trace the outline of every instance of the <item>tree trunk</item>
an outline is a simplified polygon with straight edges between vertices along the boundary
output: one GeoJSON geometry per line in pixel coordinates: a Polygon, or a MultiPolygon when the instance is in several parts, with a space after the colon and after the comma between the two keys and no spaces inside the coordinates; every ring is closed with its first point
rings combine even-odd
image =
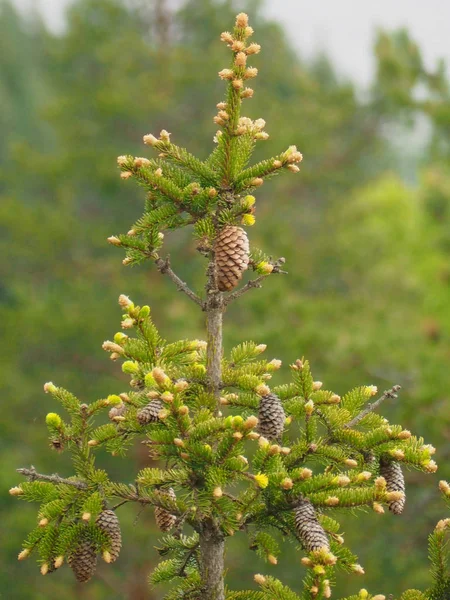
{"type": "MultiPolygon", "coordinates": [[[[217,286],[217,273],[214,252],[212,254],[208,270],[207,296],[206,307],[207,318],[206,320],[207,332],[207,373],[209,390],[217,398],[216,415],[220,407],[221,366],[222,354],[222,329],[223,307],[222,295],[217,286]]],[[[211,518],[203,522],[200,534],[200,570],[202,581],[202,600],[224,600],[225,596],[224,589],[224,553],[225,545],[223,536],[215,523],[211,518]]]]}
{"type": "Polygon", "coordinates": [[[202,579],[202,600],[224,600],[225,596],[223,575],[224,571],[224,555],[225,543],[222,535],[212,522],[205,522],[202,532],[200,534],[200,571],[202,579]]]}

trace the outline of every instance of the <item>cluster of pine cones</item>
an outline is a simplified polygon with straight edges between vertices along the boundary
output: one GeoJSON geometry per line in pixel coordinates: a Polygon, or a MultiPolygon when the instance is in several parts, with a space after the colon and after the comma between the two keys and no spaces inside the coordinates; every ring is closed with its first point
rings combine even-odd
{"type": "MultiPolygon", "coordinates": [[[[95,546],[91,540],[83,540],[67,560],[77,580],[83,583],[89,581],[95,572],[97,563],[97,554],[95,546]]],[[[114,511],[107,509],[102,511],[99,515],[96,521],[97,527],[109,537],[110,543],[110,549],[108,553],[104,555],[105,560],[110,563],[115,562],[119,555],[122,543],[120,526],[119,521],[114,511]]]]}

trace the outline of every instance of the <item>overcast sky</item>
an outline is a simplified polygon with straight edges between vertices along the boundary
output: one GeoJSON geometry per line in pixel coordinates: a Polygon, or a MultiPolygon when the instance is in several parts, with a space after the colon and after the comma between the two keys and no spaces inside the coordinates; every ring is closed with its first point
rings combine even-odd
{"type": "MultiPolygon", "coordinates": [[[[431,65],[440,57],[445,58],[450,64],[450,0],[266,0],[266,14],[283,23],[294,44],[299,47],[303,55],[313,54],[318,49],[327,51],[342,73],[349,75],[363,85],[370,81],[373,68],[371,48],[375,30],[379,27],[391,29],[406,26],[420,45],[427,64],[431,65]]],[[[62,29],[64,21],[64,9],[71,0],[13,0],[14,4],[21,8],[38,4],[52,29],[62,29]]]]}

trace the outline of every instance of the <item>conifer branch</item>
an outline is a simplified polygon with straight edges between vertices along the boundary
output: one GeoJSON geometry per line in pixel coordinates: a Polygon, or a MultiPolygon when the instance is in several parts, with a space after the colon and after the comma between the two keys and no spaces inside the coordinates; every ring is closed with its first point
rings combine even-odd
{"type": "MultiPolygon", "coordinates": [[[[247,282],[243,287],[228,295],[224,300],[224,304],[227,305],[240,297],[252,289],[258,288],[262,288],[262,282],[266,279],[268,275],[264,274],[259,276],[256,278],[247,282]]],[[[287,274],[287,271],[282,270],[281,267],[284,264],[285,260],[282,256],[273,264],[273,268],[270,274],[287,274]]]]}
{"type": "Polygon", "coordinates": [[[195,294],[188,286],[187,284],[180,279],[172,269],[170,265],[170,259],[168,255],[164,260],[160,256],[154,261],[157,267],[161,274],[166,274],[174,282],[177,287],[178,291],[182,291],[184,293],[194,302],[198,305],[204,310],[205,304],[200,297],[195,294]]]}
{"type": "Polygon", "coordinates": [[[38,480],[45,481],[59,485],[68,485],[74,487],[78,489],[87,489],[88,486],[87,483],[77,480],[73,480],[60,477],[58,474],[47,475],[38,473],[33,466],[29,469],[25,468],[20,468],[15,470],[20,474],[28,477],[29,481],[33,481],[38,480]]]}
{"type": "Polygon", "coordinates": [[[394,385],[393,387],[383,393],[383,395],[374,402],[369,404],[357,415],[343,427],[349,428],[353,427],[357,424],[363,419],[371,412],[377,409],[386,399],[390,398],[394,399],[398,397],[397,392],[401,389],[401,385],[394,385]]]}

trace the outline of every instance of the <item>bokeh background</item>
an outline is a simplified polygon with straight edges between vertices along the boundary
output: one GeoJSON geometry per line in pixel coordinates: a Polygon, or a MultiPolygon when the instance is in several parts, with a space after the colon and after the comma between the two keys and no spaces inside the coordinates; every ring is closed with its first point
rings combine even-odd
{"type": "MultiPolygon", "coordinates": [[[[150,510],[138,514],[133,507],[121,509],[125,547],[115,567],[104,566],[85,588],[75,584],[68,568],[43,578],[34,564],[16,562],[22,539],[34,524],[36,509],[10,498],[5,490],[19,481],[14,468],[33,464],[42,472],[72,473],[67,457],[49,450],[43,417],[55,408],[41,386],[50,379],[89,401],[126,389],[126,379],[100,348],[120,326],[117,296],[125,292],[139,304],[149,303],[163,335],[169,339],[203,336],[203,317],[151,267],[123,268],[121,252],[105,243],[108,235],[126,231],[142,211],[143,191],[119,179],[114,160],[120,153],[143,154],[142,134],[167,128],[178,142],[204,158],[211,151],[216,103],[223,97],[223,86],[216,74],[230,59],[218,36],[232,25],[235,12],[248,11],[263,51],[254,61],[261,74],[255,81],[255,97],[243,105],[251,118],[265,117],[271,139],[258,147],[258,157],[271,155],[295,142],[305,156],[301,174],[273,180],[260,189],[256,225],[250,232],[252,242],[275,256],[286,256],[289,277],[272,277],[261,290],[250,293],[226,314],[226,348],[247,338],[269,345],[268,355],[288,363],[305,354],[312,362],[314,376],[339,393],[357,384],[376,384],[383,390],[398,382],[404,387],[399,401],[383,406],[386,415],[423,436],[438,448],[439,476],[407,473],[408,503],[402,518],[372,514],[342,515],[347,541],[359,555],[367,576],[340,579],[339,597],[366,587],[374,593],[398,594],[402,589],[428,586],[426,537],[443,511],[437,495],[437,479],[449,477],[450,435],[450,107],[449,72],[443,59],[450,51],[445,25],[449,10],[445,0],[425,4],[417,0],[372,3],[326,0],[303,2],[207,0],[84,0],[35,2],[3,0],[0,5],[0,382],[2,409],[0,436],[0,510],[2,514],[0,597],[7,599],[157,600],[162,592],[148,589],[145,578],[156,562],[154,521],[150,510]]],[[[200,292],[205,268],[186,231],[167,241],[174,267],[200,292]]],[[[252,586],[252,573],[268,570],[236,534],[227,556],[230,587],[252,586]]],[[[99,459],[116,479],[130,482],[136,469],[149,461],[138,446],[128,459],[99,459]]],[[[299,558],[287,544],[281,561],[270,572],[296,588],[300,580],[299,558]]]]}

